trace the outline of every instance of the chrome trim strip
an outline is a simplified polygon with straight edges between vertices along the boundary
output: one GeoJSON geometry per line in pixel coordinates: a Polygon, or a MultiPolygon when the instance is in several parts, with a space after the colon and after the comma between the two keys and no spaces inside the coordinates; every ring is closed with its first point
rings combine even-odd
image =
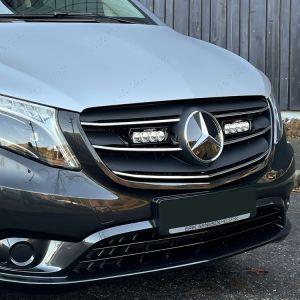
{"type": "MultiPolygon", "coordinates": [[[[14,279],[10,279],[11,274],[0,273],[0,280],[4,282],[16,283],[32,285],[32,284],[37,285],[69,285],[79,283],[84,283],[93,282],[112,279],[121,278],[132,276],[152,273],[180,268],[190,266],[201,264],[209,262],[209,260],[201,260],[195,262],[180,264],[173,266],[164,267],[147,270],[142,271],[132,272],[112,276],[108,276],[97,278],[77,280],[72,281],[68,281],[66,276],[63,281],[52,281],[57,279],[50,277],[39,277],[40,281],[33,281],[37,278],[28,277],[28,281],[23,281],[26,280],[23,275],[20,280],[14,279]]],[[[238,253],[238,251],[235,252],[238,253]]],[[[17,278],[19,277],[14,277],[17,278]]]]}
{"type": "Polygon", "coordinates": [[[231,113],[217,114],[212,114],[217,118],[230,117],[235,116],[251,114],[253,114],[267,111],[269,108],[269,106],[266,107],[261,109],[256,110],[244,111],[236,111],[231,113]]]}
{"type": "Polygon", "coordinates": [[[225,141],[224,145],[228,145],[244,141],[246,141],[246,140],[254,138],[264,134],[271,130],[271,126],[270,126],[265,129],[261,131],[251,135],[244,137],[238,138],[233,140],[227,141],[225,141]]]}
{"type": "MultiPolygon", "coordinates": [[[[142,175],[132,174],[124,172],[113,171],[113,173],[117,175],[131,178],[142,179],[171,179],[175,180],[194,179],[208,179],[228,173],[232,172],[239,169],[246,167],[257,162],[261,160],[268,155],[269,151],[269,150],[264,153],[264,154],[257,158],[253,160],[235,167],[209,175],[204,175],[186,176],[180,175],[182,176],[170,176],[150,175],[142,175]]],[[[204,183],[199,183],[201,184],[206,185],[207,183],[208,182],[204,183]]]]}
{"type": "MultiPolygon", "coordinates": [[[[186,179],[208,179],[209,177],[208,175],[204,175],[186,176],[173,176],[155,175],[140,175],[123,172],[113,171],[113,173],[117,175],[131,178],[142,179],[173,179],[177,180],[186,179]]],[[[208,184],[206,183],[199,183],[202,184],[208,184]]]]}
{"type": "Polygon", "coordinates": [[[177,152],[182,151],[182,148],[131,148],[119,147],[115,147],[103,146],[93,145],[94,148],[97,149],[113,151],[128,152],[177,152]]]}
{"type": "Polygon", "coordinates": [[[123,126],[140,125],[155,124],[168,123],[172,123],[179,122],[180,120],[180,118],[173,118],[171,119],[166,119],[141,121],[137,121],[121,122],[117,122],[97,123],[85,122],[81,122],[81,125],[84,126],[102,127],[113,126],[123,126]]]}

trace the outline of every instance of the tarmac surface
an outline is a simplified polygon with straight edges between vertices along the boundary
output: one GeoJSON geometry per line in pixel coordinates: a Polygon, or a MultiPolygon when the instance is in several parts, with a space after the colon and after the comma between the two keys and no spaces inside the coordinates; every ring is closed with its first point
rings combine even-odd
{"type": "Polygon", "coordinates": [[[12,299],[55,300],[70,299],[74,300],[111,299],[128,299],[133,300],[154,299],[244,299],[275,300],[279,299],[300,300],[300,194],[292,194],[291,207],[288,214],[293,226],[292,232],[286,240],[282,242],[268,245],[250,252],[221,261],[191,268],[182,269],[147,275],[100,282],[86,286],[78,286],[66,289],[52,287],[52,289],[39,289],[0,285],[0,300],[12,299]]]}

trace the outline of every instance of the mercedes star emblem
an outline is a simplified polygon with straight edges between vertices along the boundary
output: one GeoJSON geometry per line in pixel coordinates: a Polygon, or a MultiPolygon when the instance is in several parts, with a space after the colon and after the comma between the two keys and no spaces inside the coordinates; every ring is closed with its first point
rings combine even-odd
{"type": "Polygon", "coordinates": [[[191,155],[198,161],[205,163],[210,163],[218,159],[222,152],[224,144],[224,138],[222,129],[220,125],[214,116],[207,112],[195,111],[188,116],[185,124],[184,135],[185,142],[188,149],[191,155]]]}

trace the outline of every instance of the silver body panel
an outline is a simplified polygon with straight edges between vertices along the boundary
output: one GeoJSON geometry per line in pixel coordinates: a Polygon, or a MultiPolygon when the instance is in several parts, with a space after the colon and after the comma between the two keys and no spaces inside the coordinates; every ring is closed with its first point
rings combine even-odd
{"type": "Polygon", "coordinates": [[[184,36],[165,26],[153,25],[74,23],[47,23],[5,22],[0,24],[0,79],[1,85],[0,94],[32,101],[51,106],[79,112],[90,107],[140,103],[170,100],[255,95],[269,96],[271,91],[270,83],[266,77],[246,61],[228,51],[205,42],[184,36]]]}

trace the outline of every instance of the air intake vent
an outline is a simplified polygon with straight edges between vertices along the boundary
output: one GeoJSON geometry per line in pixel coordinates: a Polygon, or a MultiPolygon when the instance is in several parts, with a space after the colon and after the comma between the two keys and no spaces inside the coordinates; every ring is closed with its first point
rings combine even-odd
{"type": "Polygon", "coordinates": [[[127,274],[138,272],[146,272],[150,269],[171,268],[177,265],[182,265],[191,263],[195,261],[208,261],[213,258],[225,256],[228,253],[233,253],[242,249],[247,249],[263,243],[281,231],[285,223],[284,213],[282,207],[277,207],[273,206],[259,209],[256,217],[242,221],[218,227],[169,236],[160,236],[155,229],[129,233],[106,239],[97,244],[81,257],[74,267],[69,278],[75,278],[79,276],[95,276],[98,278],[102,278],[124,273],[127,274]]]}
{"type": "Polygon", "coordinates": [[[259,170],[266,165],[266,159],[270,153],[272,132],[272,121],[268,101],[262,97],[240,97],[234,98],[165,102],[149,104],[87,109],[81,115],[81,124],[89,140],[104,163],[111,173],[125,183],[127,181],[160,186],[194,184],[199,187],[208,188],[222,183],[218,182],[221,178],[223,183],[235,180],[237,176],[243,177],[259,170]],[[224,130],[226,124],[245,122],[252,125],[248,131],[244,131],[233,134],[224,134],[224,149],[219,159],[208,165],[192,163],[184,156],[179,140],[180,130],[180,125],[183,121],[184,112],[189,109],[195,109],[208,112],[215,117],[224,130]],[[162,130],[168,132],[168,138],[161,143],[142,143],[136,144],[132,142],[131,133],[135,130],[141,131],[162,130]]]}

